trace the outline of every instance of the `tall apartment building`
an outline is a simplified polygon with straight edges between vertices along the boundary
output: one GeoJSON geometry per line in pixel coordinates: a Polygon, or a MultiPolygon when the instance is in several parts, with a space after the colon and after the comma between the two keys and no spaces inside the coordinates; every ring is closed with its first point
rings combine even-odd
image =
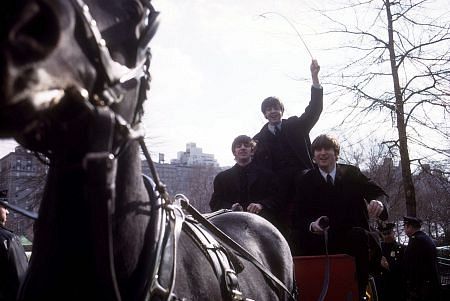
{"type": "MultiPolygon", "coordinates": [[[[16,146],[15,151],[0,159],[0,191],[4,192],[7,201],[11,204],[16,205],[29,210],[36,210],[39,206],[48,170],[48,166],[41,163],[33,153],[20,146],[16,146]]],[[[32,236],[31,221],[19,214],[10,210],[10,214],[8,218],[7,227],[14,231],[19,235],[24,235],[28,237],[32,236]]]]}
{"type": "MultiPolygon", "coordinates": [[[[173,197],[177,193],[184,193],[201,212],[209,211],[209,200],[212,192],[214,176],[222,170],[212,154],[202,154],[202,149],[196,147],[195,143],[188,143],[185,152],[180,152],[179,161],[173,159],[171,164],[155,163],[159,176],[168,189],[169,194],[173,197]]],[[[48,171],[48,166],[44,164],[31,152],[18,145],[13,152],[0,159],[0,198],[5,198],[12,204],[37,212],[43,192],[48,171]],[[4,197],[1,192],[6,192],[4,197]]],[[[19,235],[23,235],[32,240],[32,221],[10,210],[7,226],[19,235]]],[[[143,161],[143,173],[150,175],[149,167],[143,161]]]]}
{"type": "Polygon", "coordinates": [[[186,151],[177,153],[177,159],[171,160],[171,164],[179,165],[192,166],[206,165],[211,166],[218,167],[219,165],[215,159],[213,154],[209,154],[203,153],[202,148],[197,147],[195,143],[191,142],[186,144],[186,151]]]}
{"type": "MultiPolygon", "coordinates": [[[[155,167],[162,182],[166,185],[168,193],[172,197],[179,193],[186,195],[194,206],[200,211],[204,213],[209,211],[209,202],[213,189],[213,181],[215,176],[224,169],[217,166],[207,165],[193,165],[165,164],[155,163],[155,167]]],[[[143,173],[150,176],[151,174],[146,162],[143,160],[142,165],[143,173]]]]}

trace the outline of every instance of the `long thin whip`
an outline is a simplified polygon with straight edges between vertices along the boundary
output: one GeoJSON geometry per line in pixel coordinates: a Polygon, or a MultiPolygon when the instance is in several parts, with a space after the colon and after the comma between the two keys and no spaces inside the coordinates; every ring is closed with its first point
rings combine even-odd
{"type": "Polygon", "coordinates": [[[305,47],[309,54],[312,60],[313,58],[313,56],[302,36],[295,26],[292,23],[288,18],[281,14],[277,12],[265,12],[265,13],[258,15],[263,18],[267,18],[266,15],[273,14],[278,16],[284,19],[291,27],[296,33],[302,43],[303,46],[305,47]]]}

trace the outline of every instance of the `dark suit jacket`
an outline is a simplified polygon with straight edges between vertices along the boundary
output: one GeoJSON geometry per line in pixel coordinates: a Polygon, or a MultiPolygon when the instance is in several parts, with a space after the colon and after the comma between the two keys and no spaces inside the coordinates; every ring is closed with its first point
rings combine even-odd
{"type": "Polygon", "coordinates": [[[9,230],[0,225],[0,300],[16,300],[16,296],[19,288],[20,283],[25,275],[28,264],[27,258],[23,247],[20,242],[19,237],[9,230]]]}
{"type": "MultiPolygon", "coordinates": [[[[311,144],[309,134],[311,130],[318,120],[323,108],[323,90],[312,87],[311,90],[311,99],[303,114],[299,117],[297,116],[293,116],[287,119],[283,119],[282,124],[282,134],[287,137],[291,147],[301,163],[301,166],[298,166],[299,170],[311,168],[313,167],[311,152],[311,144]]],[[[258,134],[255,135],[253,139],[257,142],[257,147],[255,155],[255,161],[260,165],[272,170],[272,155],[268,144],[270,135],[272,135],[268,128],[268,123],[266,123],[258,134]]]]}
{"type": "Polygon", "coordinates": [[[213,211],[221,209],[230,209],[234,203],[240,203],[245,210],[249,203],[253,202],[262,204],[264,208],[262,215],[266,217],[265,213],[272,215],[278,210],[278,204],[277,200],[278,192],[278,183],[276,178],[272,172],[258,166],[251,162],[248,166],[248,173],[247,202],[240,201],[239,165],[235,165],[229,169],[221,172],[214,178],[214,190],[210,202],[210,207],[213,211]]]}
{"type": "Polygon", "coordinates": [[[406,294],[413,300],[414,295],[417,299],[416,300],[438,300],[440,285],[440,281],[437,263],[437,253],[435,245],[429,236],[422,231],[418,231],[409,238],[409,242],[405,250],[403,265],[406,283],[406,294]]]}
{"type": "MultiPolygon", "coordinates": [[[[369,227],[367,205],[370,200],[376,199],[386,193],[377,184],[363,174],[357,167],[349,165],[337,164],[336,174],[334,186],[330,188],[326,183],[318,168],[312,169],[301,175],[297,182],[297,188],[295,209],[294,230],[295,252],[307,255],[320,254],[323,249],[323,237],[318,235],[312,234],[309,230],[309,224],[321,216],[328,216],[330,225],[329,232],[329,239],[332,244],[334,238],[338,239],[344,236],[346,232],[355,227],[359,227],[369,231],[369,227]]],[[[387,219],[386,207],[380,218],[387,219]]]]}

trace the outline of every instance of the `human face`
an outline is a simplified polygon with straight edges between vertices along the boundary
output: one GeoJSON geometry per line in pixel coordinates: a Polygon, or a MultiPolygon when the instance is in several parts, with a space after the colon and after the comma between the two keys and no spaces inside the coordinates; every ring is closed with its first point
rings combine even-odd
{"type": "Polygon", "coordinates": [[[382,233],[384,242],[393,242],[395,239],[394,231],[390,230],[392,231],[386,231],[382,233]]]}
{"type": "Polygon", "coordinates": [[[322,171],[329,173],[334,169],[338,158],[336,154],[335,153],[333,148],[326,149],[322,147],[322,148],[314,150],[314,161],[322,171]]]}
{"type": "Polygon", "coordinates": [[[7,220],[7,216],[9,213],[8,209],[2,206],[0,206],[0,224],[4,226],[5,225],[7,220]]]}
{"type": "Polygon", "coordinates": [[[280,106],[278,105],[273,105],[275,106],[271,106],[266,109],[264,114],[265,118],[269,121],[270,124],[275,125],[279,124],[281,121],[281,120],[283,113],[280,106]]]}
{"type": "Polygon", "coordinates": [[[410,224],[409,223],[405,223],[404,226],[404,231],[407,236],[410,237],[416,232],[417,232],[417,229],[410,224]]]}
{"type": "Polygon", "coordinates": [[[251,156],[253,155],[253,151],[252,147],[250,143],[237,143],[234,148],[234,152],[235,160],[236,160],[238,164],[243,165],[248,164],[251,160],[251,156]]]}

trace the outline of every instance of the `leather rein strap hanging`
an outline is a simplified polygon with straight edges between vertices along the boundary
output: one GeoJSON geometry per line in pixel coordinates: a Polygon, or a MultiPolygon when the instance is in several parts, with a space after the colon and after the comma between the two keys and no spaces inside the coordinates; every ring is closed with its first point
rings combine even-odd
{"type": "MultiPolygon", "coordinates": [[[[96,63],[97,77],[96,91],[92,91],[92,95],[86,94],[84,98],[86,106],[91,108],[95,115],[94,122],[90,135],[90,149],[83,160],[83,167],[86,174],[85,194],[92,207],[91,219],[94,241],[95,270],[98,289],[103,299],[121,301],[121,295],[116,277],[114,261],[112,223],[112,219],[115,209],[115,185],[117,165],[117,157],[128,142],[142,137],[127,121],[109,107],[111,104],[120,102],[122,98],[116,91],[117,86],[135,78],[142,79],[138,98],[145,97],[143,89],[148,90],[148,85],[141,84],[149,79],[148,75],[149,63],[151,57],[148,44],[156,29],[157,23],[152,14],[153,9],[149,1],[145,0],[147,23],[143,33],[142,43],[137,50],[138,63],[131,69],[113,60],[105,41],[102,36],[95,20],[91,15],[88,5],[82,0],[70,0],[86,33],[85,38],[87,53],[91,54],[90,59],[96,63]],[[113,145],[115,138],[123,140],[123,144],[113,145]],[[89,34],[93,37],[93,42],[87,39],[89,34]],[[93,108],[89,103],[95,104],[93,108]]],[[[137,99],[136,111],[143,104],[143,99],[137,99]]],[[[136,122],[136,112],[132,122],[136,122]]]]}
{"type": "Polygon", "coordinates": [[[226,300],[231,301],[255,301],[245,297],[240,289],[238,280],[235,269],[232,262],[231,257],[226,248],[217,241],[208,231],[201,227],[201,226],[197,220],[188,218],[183,225],[183,228],[196,243],[203,252],[205,256],[209,259],[218,280],[221,286],[222,290],[226,292],[226,300]]]}
{"type": "Polygon", "coordinates": [[[249,261],[263,273],[265,277],[272,281],[275,285],[284,291],[289,296],[290,300],[296,301],[296,299],[291,291],[285,286],[283,282],[274,275],[253,255],[249,251],[244,248],[225,233],[218,228],[208,220],[190,204],[188,199],[182,194],[178,194],[174,197],[179,200],[183,209],[187,211],[195,219],[230,247],[241,255],[249,261]]]}
{"type": "Polygon", "coordinates": [[[94,120],[96,126],[92,129],[90,139],[91,145],[90,152],[86,154],[83,160],[83,167],[86,177],[84,188],[85,198],[90,205],[91,210],[90,213],[91,229],[93,230],[94,244],[93,250],[95,258],[95,270],[98,290],[102,295],[103,299],[121,301],[121,296],[116,277],[114,262],[113,245],[112,219],[115,209],[115,185],[117,166],[117,159],[112,154],[112,147],[113,133],[115,125],[115,119],[112,111],[106,108],[101,108],[96,110],[98,114],[94,120]]]}

